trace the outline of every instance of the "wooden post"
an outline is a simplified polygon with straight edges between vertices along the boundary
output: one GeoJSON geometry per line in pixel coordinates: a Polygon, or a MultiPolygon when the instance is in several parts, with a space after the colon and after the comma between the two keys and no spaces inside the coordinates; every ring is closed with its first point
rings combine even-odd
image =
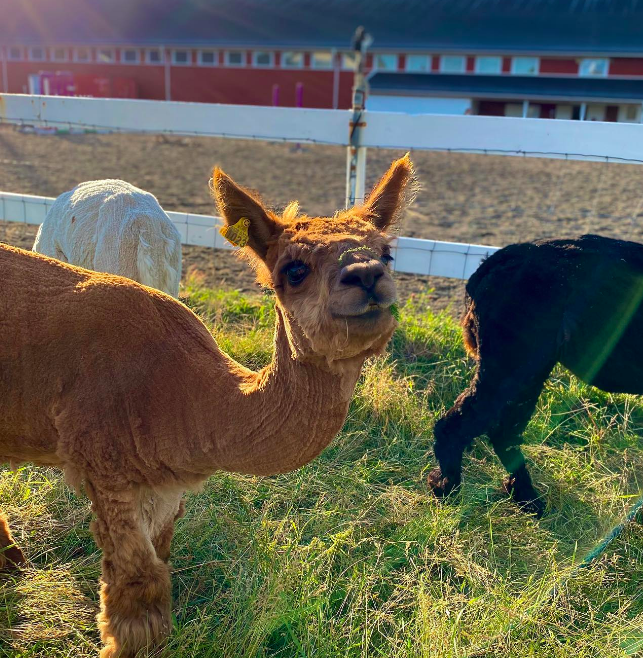
{"type": "Polygon", "coordinates": [[[338,106],[339,93],[340,75],[340,68],[341,66],[340,57],[336,49],[332,49],[331,53],[333,66],[333,87],[332,108],[337,110],[338,106]]]}
{"type": "Polygon", "coordinates": [[[529,102],[530,101],[527,100],[523,101],[523,107],[522,114],[523,118],[527,118],[528,117],[529,109],[529,102]]]}
{"type": "Polygon", "coordinates": [[[349,127],[349,145],[347,151],[346,208],[363,202],[365,196],[366,162],[366,147],[361,146],[362,129],[365,125],[365,105],[368,86],[365,74],[366,52],[372,41],[372,37],[365,32],[364,28],[360,27],[356,31],[353,41],[353,45],[356,56],[356,67],[354,75],[352,111],[349,127]]]}
{"type": "Polygon", "coordinates": [[[4,94],[9,92],[8,83],[8,70],[7,66],[8,52],[8,47],[3,45],[2,52],[2,67],[3,87],[4,94]]]}
{"type": "Polygon", "coordinates": [[[171,98],[171,74],[170,70],[171,62],[171,56],[165,46],[161,46],[161,51],[163,55],[164,69],[165,100],[170,102],[171,98]]]}

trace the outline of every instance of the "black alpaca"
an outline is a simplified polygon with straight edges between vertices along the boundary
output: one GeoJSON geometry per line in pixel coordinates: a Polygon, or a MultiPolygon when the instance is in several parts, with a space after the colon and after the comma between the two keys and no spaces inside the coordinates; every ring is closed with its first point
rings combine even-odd
{"type": "Polygon", "coordinates": [[[545,381],[556,363],[560,362],[582,380],[608,392],[643,393],[643,244],[584,234],[578,239],[541,241],[511,245],[497,252],[483,262],[467,283],[466,309],[461,322],[465,346],[478,362],[470,387],[458,397],[454,405],[436,424],[434,431],[434,450],[439,466],[429,474],[428,483],[438,497],[446,495],[460,484],[463,452],[478,435],[486,434],[509,475],[505,480],[505,488],[525,511],[541,516],[545,508],[532,484],[520,446],[522,434],[534,410],[545,381]]]}

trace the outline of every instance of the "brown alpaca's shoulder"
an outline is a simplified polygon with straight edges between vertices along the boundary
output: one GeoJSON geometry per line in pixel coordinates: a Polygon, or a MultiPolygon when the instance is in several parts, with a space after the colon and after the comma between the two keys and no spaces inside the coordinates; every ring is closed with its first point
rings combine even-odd
{"type": "Polygon", "coordinates": [[[78,341],[82,335],[86,342],[113,342],[124,349],[128,343],[162,337],[164,344],[171,343],[173,337],[184,343],[194,341],[207,349],[216,348],[214,341],[204,324],[190,309],[170,296],[124,277],[88,270],[22,249],[0,244],[0,314],[5,321],[23,327],[25,336],[33,332],[45,332],[68,331],[70,340],[78,341]],[[108,331],[103,332],[101,327],[107,327],[108,331]]]}

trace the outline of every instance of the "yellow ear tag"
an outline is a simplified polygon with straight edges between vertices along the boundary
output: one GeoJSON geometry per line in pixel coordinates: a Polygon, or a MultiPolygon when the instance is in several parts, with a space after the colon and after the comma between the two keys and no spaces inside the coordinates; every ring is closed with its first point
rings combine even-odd
{"type": "Polygon", "coordinates": [[[250,220],[247,218],[241,218],[235,225],[221,227],[219,231],[222,236],[229,241],[233,246],[244,247],[248,244],[248,229],[250,225],[250,220]]]}

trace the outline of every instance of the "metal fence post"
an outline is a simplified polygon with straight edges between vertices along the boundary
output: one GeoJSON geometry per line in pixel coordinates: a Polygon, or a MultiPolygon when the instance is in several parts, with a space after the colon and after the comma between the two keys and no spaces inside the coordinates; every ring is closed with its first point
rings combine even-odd
{"type": "Polygon", "coordinates": [[[356,58],[353,92],[352,114],[349,126],[350,135],[347,156],[346,208],[364,202],[366,177],[366,148],[361,145],[361,134],[365,124],[365,105],[367,90],[367,82],[364,72],[366,60],[366,53],[368,46],[372,43],[372,39],[361,26],[356,32],[352,42],[356,58]]]}

